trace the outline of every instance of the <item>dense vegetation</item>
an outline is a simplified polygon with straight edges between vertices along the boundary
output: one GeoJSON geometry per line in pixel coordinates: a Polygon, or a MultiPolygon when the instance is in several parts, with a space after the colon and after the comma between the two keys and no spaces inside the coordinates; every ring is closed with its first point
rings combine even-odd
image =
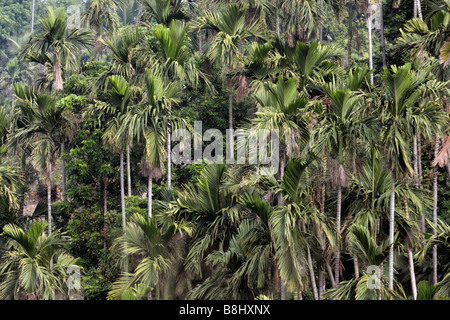
{"type": "MultiPolygon", "coordinates": [[[[0,299],[60,299],[73,298],[127,300],[154,299],[328,299],[373,300],[410,299],[417,300],[450,298],[450,145],[448,87],[450,0],[394,1],[259,0],[243,1],[120,0],[58,1],[38,0],[0,1],[0,279],[0,299]],[[177,128],[194,133],[197,121],[202,121],[201,134],[217,128],[227,142],[227,131],[250,130],[278,135],[277,169],[271,173],[263,163],[211,163],[203,159],[189,164],[174,161],[177,128]]],[[[207,138],[200,147],[216,156],[221,152],[211,150],[207,138]]],[[[234,143],[235,155],[241,145],[234,143]]]]}

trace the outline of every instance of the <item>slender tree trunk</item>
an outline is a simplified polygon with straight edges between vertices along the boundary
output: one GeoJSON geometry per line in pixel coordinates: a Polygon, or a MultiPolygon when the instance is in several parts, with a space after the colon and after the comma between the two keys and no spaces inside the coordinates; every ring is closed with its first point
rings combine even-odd
{"type": "MultiPolygon", "coordinates": [[[[369,69],[372,70],[373,68],[373,59],[372,40],[372,9],[370,6],[370,2],[369,4],[369,8],[367,14],[367,20],[368,36],[369,56],[369,69]]],[[[373,86],[373,73],[371,73],[370,76],[370,82],[373,86]]]]}
{"type": "Polygon", "coordinates": [[[414,264],[413,252],[412,251],[409,244],[407,246],[408,257],[409,269],[411,281],[411,285],[413,297],[413,300],[417,300],[417,290],[415,273],[414,264]]]}
{"type": "MultiPolygon", "coordinates": [[[[103,194],[104,208],[103,224],[103,228],[107,227],[106,226],[106,215],[108,210],[107,201],[107,192],[108,178],[107,173],[104,173],[103,182],[103,194]]],[[[104,250],[105,249],[107,248],[107,241],[105,236],[103,243],[104,250]]]]}
{"type": "MultiPolygon", "coordinates": [[[[421,178],[419,174],[419,164],[420,160],[419,151],[419,136],[415,134],[413,142],[413,154],[414,160],[413,158],[414,170],[414,176],[415,184],[416,188],[421,188],[421,178]]],[[[421,216],[421,231],[425,233],[425,218],[422,209],[421,216]]],[[[423,205],[422,208],[423,210],[423,205]]]]}
{"type": "Polygon", "coordinates": [[[335,274],[334,276],[335,280],[335,284],[338,285],[339,284],[340,276],[340,246],[339,241],[341,229],[341,216],[342,194],[342,182],[341,178],[342,174],[342,170],[343,168],[341,164],[339,164],[338,175],[338,186],[337,203],[336,226],[337,247],[335,255],[335,274]]]}
{"type": "Polygon", "coordinates": [[[280,36],[280,22],[279,11],[278,6],[277,4],[276,13],[276,32],[278,39],[280,36]]]}
{"type": "MultiPolygon", "coordinates": [[[[327,173],[327,159],[326,152],[325,152],[322,159],[322,178],[323,180],[321,188],[320,209],[321,214],[325,216],[325,204],[326,188],[325,181],[327,173]]],[[[322,252],[323,252],[323,258],[325,262],[325,266],[328,276],[329,276],[332,287],[336,285],[332,269],[328,260],[326,256],[325,255],[326,248],[325,247],[325,242],[323,238],[323,230],[321,229],[317,233],[322,252]]]]}
{"type": "Polygon", "coordinates": [[[415,0],[413,0],[413,17],[414,19],[417,18],[417,1],[415,0]]]}
{"type": "MultiPolygon", "coordinates": [[[[422,181],[422,167],[421,156],[422,152],[421,141],[421,136],[419,133],[417,136],[417,154],[418,174],[418,185],[421,190],[423,188],[422,181]]],[[[421,230],[424,234],[425,230],[426,223],[424,214],[422,212],[421,217],[421,230]]]]}
{"type": "Polygon", "coordinates": [[[48,234],[50,235],[52,232],[52,183],[52,165],[51,161],[47,161],[47,198],[48,216],[47,221],[48,219],[48,234]]]}
{"type": "Polygon", "coordinates": [[[395,166],[390,173],[392,173],[391,180],[391,186],[390,203],[389,226],[389,242],[390,246],[389,255],[389,266],[388,283],[388,287],[391,291],[393,289],[393,285],[394,263],[394,234],[395,212],[395,187],[396,181],[395,166]]]}
{"type": "Polygon", "coordinates": [[[122,150],[120,153],[120,183],[121,203],[122,224],[123,231],[125,231],[126,223],[125,201],[125,195],[124,176],[124,154],[122,150]]]}
{"type": "Polygon", "coordinates": [[[355,279],[359,279],[360,276],[359,271],[359,264],[358,257],[355,255],[353,255],[354,271],[355,275],[355,279]]]}
{"type": "Polygon", "coordinates": [[[63,201],[65,201],[67,200],[66,191],[66,177],[65,166],[65,162],[63,154],[65,151],[65,143],[64,140],[61,144],[61,151],[62,157],[61,157],[62,175],[62,187],[63,201]]]}
{"type": "Polygon", "coordinates": [[[415,0],[417,13],[417,17],[421,20],[423,19],[422,14],[421,8],[421,4],[420,0],[415,0]]]}
{"type": "Polygon", "coordinates": [[[310,273],[310,277],[311,285],[313,292],[313,296],[315,300],[319,300],[319,297],[316,283],[315,276],[310,249],[311,248],[307,247],[307,254],[308,266],[310,273]]]}
{"type": "MultiPolygon", "coordinates": [[[[171,124],[169,121],[167,131],[167,169],[168,167],[167,174],[167,186],[170,190],[171,186],[172,170],[171,149],[171,124]]],[[[169,107],[169,118],[170,118],[172,114],[172,109],[170,105],[169,107]]]]}
{"type": "MultiPolygon", "coordinates": [[[[409,272],[410,272],[411,287],[413,296],[413,300],[417,300],[417,289],[415,273],[414,265],[414,261],[413,254],[410,243],[406,243],[406,247],[408,255],[409,272]]],[[[405,203],[405,212],[407,221],[411,220],[410,219],[408,199],[404,199],[405,203]]]]}
{"type": "Polygon", "coordinates": [[[336,287],[336,285],[337,285],[335,280],[334,277],[333,271],[329,263],[327,263],[326,266],[327,273],[330,279],[330,280],[332,287],[336,287]]]}
{"type": "Polygon", "coordinates": [[[384,27],[383,8],[383,1],[381,0],[379,0],[379,6],[380,16],[379,14],[380,20],[380,37],[381,39],[380,44],[381,50],[382,64],[384,68],[387,65],[386,60],[385,38],[384,31],[384,27]]]}
{"type": "Polygon", "coordinates": [[[126,26],[127,22],[127,16],[126,12],[127,8],[125,3],[123,6],[123,25],[126,26]]]}
{"type": "Polygon", "coordinates": [[[62,68],[61,64],[60,57],[59,53],[55,51],[54,54],[54,76],[53,89],[56,91],[64,91],[62,75],[62,68]]]}
{"type": "Polygon", "coordinates": [[[35,13],[35,0],[32,0],[32,10],[31,25],[31,32],[35,31],[34,30],[35,13]]]}
{"type": "Polygon", "coordinates": [[[422,153],[421,140],[421,134],[417,135],[418,155],[418,166],[419,182],[421,185],[422,181],[422,166],[421,157],[422,153]]]}
{"type": "Polygon", "coordinates": [[[416,187],[418,186],[418,150],[417,139],[417,135],[415,135],[413,139],[413,163],[414,175],[414,179],[416,187]]]}
{"type": "Polygon", "coordinates": [[[199,53],[199,55],[202,55],[203,50],[202,47],[202,30],[199,30],[198,37],[199,53]]]}
{"type": "MultiPolygon", "coordinates": [[[[310,275],[311,286],[312,288],[314,300],[319,300],[319,297],[316,283],[315,276],[310,249],[311,248],[307,247],[307,259],[308,267],[310,275]]],[[[302,229],[304,234],[306,234],[306,226],[304,221],[301,222],[302,229]]]]}
{"type": "Polygon", "coordinates": [[[148,218],[151,219],[152,217],[152,195],[153,197],[152,190],[152,175],[153,174],[149,173],[148,180],[148,218]]]}
{"type": "MultiPolygon", "coordinates": [[[[126,221],[125,200],[125,193],[124,162],[124,153],[122,150],[120,153],[120,186],[121,200],[121,204],[122,224],[123,232],[125,232],[126,226],[126,221]]],[[[128,272],[128,260],[129,259],[125,258],[124,267],[124,272],[128,272]]]]}
{"type": "Polygon", "coordinates": [[[171,136],[170,127],[169,127],[167,135],[167,162],[168,160],[167,167],[167,186],[170,190],[171,186],[172,166],[171,153],[171,136]]]}
{"type": "MultiPolygon", "coordinates": [[[[433,223],[436,227],[438,220],[437,212],[438,200],[438,174],[437,165],[433,167],[433,223]]],[[[436,285],[438,281],[437,278],[437,246],[436,243],[433,247],[433,284],[436,285]]],[[[439,139],[437,137],[435,140],[434,157],[435,159],[439,151],[439,139]]],[[[437,231],[433,228],[433,235],[437,235],[437,231]]]]}
{"type": "MultiPolygon", "coordinates": [[[[280,181],[283,180],[284,174],[285,160],[285,156],[284,152],[281,156],[280,163],[280,181]]],[[[280,274],[280,298],[281,300],[285,300],[285,290],[284,279],[283,279],[280,274]]],[[[280,206],[284,205],[284,201],[281,194],[280,193],[278,199],[278,203],[280,206]]]]}
{"type": "Polygon", "coordinates": [[[229,87],[229,129],[232,130],[233,128],[233,87],[231,79],[230,78],[229,87]]]}
{"type": "Polygon", "coordinates": [[[318,272],[318,290],[319,300],[322,300],[322,296],[324,291],[325,291],[325,285],[324,287],[325,282],[325,279],[323,269],[320,269],[318,272]]]}
{"type": "Polygon", "coordinates": [[[130,196],[132,195],[131,182],[131,170],[130,151],[130,147],[128,143],[127,142],[126,153],[126,157],[127,175],[127,188],[128,196],[130,196]]]}
{"type": "Polygon", "coordinates": [[[104,173],[104,214],[105,216],[108,210],[107,201],[107,189],[108,181],[108,177],[106,173],[104,173]]]}
{"type": "Polygon", "coordinates": [[[347,44],[347,55],[346,64],[348,67],[351,63],[352,44],[353,36],[353,1],[350,1],[349,8],[348,30],[348,34],[349,38],[347,44]]]}
{"type": "MultiPolygon", "coordinates": [[[[380,279],[381,279],[384,272],[384,268],[383,263],[381,263],[380,268],[380,279]]],[[[379,296],[378,300],[382,300],[382,290],[379,290],[379,296]]]]}
{"type": "MultiPolygon", "coordinates": [[[[323,25],[322,20],[319,27],[319,37],[318,41],[321,45],[322,44],[323,38],[323,25]]],[[[324,10],[323,5],[323,0],[319,0],[320,11],[323,11],[324,10]]]]}

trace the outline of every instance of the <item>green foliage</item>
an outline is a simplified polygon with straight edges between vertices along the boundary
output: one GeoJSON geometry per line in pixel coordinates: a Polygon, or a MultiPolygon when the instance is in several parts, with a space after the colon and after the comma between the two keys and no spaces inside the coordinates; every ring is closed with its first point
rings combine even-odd
{"type": "Polygon", "coordinates": [[[103,247],[105,239],[102,232],[104,222],[103,219],[103,213],[97,208],[94,207],[89,209],[84,209],[79,212],[75,212],[72,217],[66,228],[68,233],[72,239],[70,246],[70,250],[75,256],[80,257],[80,263],[84,266],[88,267],[89,266],[98,264],[100,257],[100,251],[103,247]]]}
{"type": "Polygon", "coordinates": [[[371,300],[412,298],[410,268],[416,276],[418,300],[449,297],[450,270],[449,245],[450,179],[446,168],[433,169],[434,139],[448,136],[448,68],[449,0],[434,0],[422,6],[424,20],[412,19],[413,5],[405,1],[385,0],[383,6],[387,67],[381,68],[380,30],[372,29],[374,70],[368,70],[367,4],[354,2],[294,1],[199,1],[195,2],[160,0],[132,1],[93,0],[82,3],[72,0],[37,0],[35,31],[31,36],[31,0],[14,3],[0,0],[0,102],[6,105],[0,111],[0,226],[5,227],[1,237],[0,298],[55,298],[56,293],[67,294],[65,268],[79,263],[82,267],[83,296],[87,299],[136,300],[148,299],[270,299],[287,298],[371,300]],[[192,129],[195,121],[202,121],[202,133],[214,127],[224,133],[227,128],[278,130],[280,163],[276,173],[268,175],[259,165],[206,164],[168,165],[168,134],[178,128],[192,129]],[[367,286],[374,280],[368,266],[387,266],[389,248],[396,251],[394,282],[385,271],[379,278],[382,287],[374,290],[367,286]],[[71,26],[68,5],[84,6],[80,28],[71,26]],[[438,249],[438,285],[432,286],[432,245],[438,249]],[[438,226],[433,225],[432,187],[437,187],[438,226]],[[45,234],[46,224],[34,221],[50,219],[54,227],[45,234]],[[421,214],[430,222],[421,230],[421,214]],[[337,261],[335,275],[330,268],[337,261]],[[172,185],[168,189],[170,167],[172,185]],[[391,189],[396,198],[390,203],[391,189]]]}

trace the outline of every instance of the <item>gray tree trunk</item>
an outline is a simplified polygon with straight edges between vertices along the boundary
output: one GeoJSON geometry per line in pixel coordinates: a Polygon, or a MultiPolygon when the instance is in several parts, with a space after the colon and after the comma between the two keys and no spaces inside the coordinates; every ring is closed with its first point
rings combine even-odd
{"type": "Polygon", "coordinates": [[[338,175],[339,176],[338,181],[337,207],[336,222],[337,247],[335,255],[335,275],[334,273],[335,284],[338,285],[340,280],[340,247],[339,240],[341,229],[341,216],[342,194],[342,180],[341,182],[342,169],[343,169],[341,164],[339,164],[338,175]]]}
{"type": "Polygon", "coordinates": [[[35,0],[32,0],[32,10],[31,25],[31,32],[35,31],[34,30],[34,26],[35,14],[35,0]]]}
{"type": "MultiPolygon", "coordinates": [[[[436,227],[438,220],[437,212],[438,200],[438,174],[437,165],[433,167],[433,223],[436,227]]],[[[437,244],[433,245],[433,284],[436,285],[438,281],[437,278],[437,244]]],[[[439,151],[439,140],[437,137],[435,140],[434,157],[436,158],[437,155],[439,151]]],[[[437,231],[433,228],[433,235],[437,235],[437,231]]]]}
{"type": "MultiPolygon", "coordinates": [[[[368,10],[370,10],[367,14],[367,23],[368,35],[369,55],[369,69],[372,70],[373,68],[373,58],[372,39],[372,14],[371,9],[368,10]]],[[[373,73],[371,73],[370,76],[370,82],[373,86],[373,73]]]]}
{"type": "Polygon", "coordinates": [[[355,275],[355,279],[359,279],[360,276],[359,271],[359,263],[357,255],[353,255],[353,259],[355,275]]]}
{"type": "MultiPolygon", "coordinates": [[[[413,253],[411,247],[409,243],[407,243],[406,246],[407,251],[408,255],[408,260],[410,277],[412,293],[413,295],[413,300],[417,300],[417,289],[415,273],[414,264],[414,258],[413,253]]],[[[410,220],[409,209],[408,199],[404,199],[405,205],[405,212],[406,218],[408,221],[410,220]]]]}
{"type": "MultiPolygon", "coordinates": [[[[307,259],[308,267],[310,275],[311,286],[312,288],[314,300],[319,300],[319,296],[316,282],[315,277],[315,273],[314,271],[312,259],[310,249],[311,248],[307,247],[307,259]]],[[[301,225],[304,234],[307,234],[305,222],[303,221],[302,220],[301,225]]]]}
{"type": "MultiPolygon", "coordinates": [[[[65,165],[65,161],[63,157],[61,157],[62,173],[62,187],[63,201],[65,201],[67,200],[66,193],[66,180],[65,165]]],[[[61,144],[61,156],[65,151],[65,144],[63,141],[61,144]]]]}
{"type": "Polygon", "coordinates": [[[391,291],[393,289],[393,285],[394,263],[394,233],[395,211],[395,190],[396,178],[395,169],[396,168],[392,169],[391,184],[390,204],[389,223],[389,242],[390,246],[389,255],[388,280],[388,287],[391,291]]]}
{"type": "Polygon", "coordinates": [[[420,0],[415,0],[417,13],[417,17],[421,20],[423,19],[422,14],[421,8],[421,4],[420,0]]]}
{"type": "Polygon", "coordinates": [[[377,3],[379,3],[380,17],[380,37],[381,39],[380,44],[381,50],[382,64],[384,68],[387,65],[386,60],[385,38],[384,31],[384,27],[383,8],[383,1],[381,0],[377,3]]]}
{"type": "Polygon", "coordinates": [[[229,129],[232,130],[233,128],[233,87],[231,79],[230,78],[229,89],[229,129]]]}
{"type": "Polygon", "coordinates": [[[126,157],[127,175],[127,188],[128,196],[130,196],[132,195],[131,184],[131,170],[130,151],[130,147],[128,143],[127,142],[126,153],[126,157]]]}
{"type": "MultiPolygon", "coordinates": [[[[419,139],[417,135],[414,136],[413,145],[413,151],[414,177],[416,189],[421,187],[421,178],[419,175],[419,152],[418,143],[419,139]]],[[[425,218],[423,212],[421,214],[421,231],[425,233],[425,218]]]]}
{"type": "Polygon", "coordinates": [[[107,202],[107,186],[108,182],[107,175],[105,172],[104,177],[104,214],[106,215],[108,209],[107,202]]]}
{"type": "Polygon", "coordinates": [[[48,215],[48,219],[47,217],[48,223],[48,234],[50,235],[52,232],[52,198],[51,200],[52,192],[52,166],[51,161],[47,161],[47,197],[48,215]]]}
{"type": "MultiPolygon", "coordinates": [[[[121,200],[121,204],[122,224],[123,232],[125,232],[126,226],[126,221],[125,200],[125,190],[124,163],[124,153],[122,150],[120,153],[120,186],[121,200]]],[[[124,265],[124,272],[128,272],[128,260],[129,259],[125,258],[124,265]]]]}
{"type": "Polygon", "coordinates": [[[121,205],[122,223],[123,231],[125,231],[126,223],[125,201],[125,195],[124,176],[124,154],[122,150],[120,153],[120,185],[121,201],[121,205]]]}
{"type": "MultiPolygon", "coordinates": [[[[280,180],[282,180],[284,176],[285,157],[285,153],[281,155],[280,164],[280,180]]],[[[285,300],[285,287],[283,278],[282,278],[280,274],[280,298],[281,300],[285,300]]],[[[278,204],[280,205],[284,205],[284,201],[281,194],[280,194],[278,198],[278,204]]]]}
{"type": "Polygon", "coordinates": [[[172,172],[171,153],[171,136],[170,127],[169,130],[167,134],[167,169],[168,167],[167,174],[167,186],[170,190],[171,186],[171,178],[172,172]]]}
{"type": "Polygon", "coordinates": [[[148,218],[151,219],[152,217],[152,177],[151,173],[149,173],[148,180],[148,218]]]}
{"type": "Polygon", "coordinates": [[[202,44],[202,30],[200,30],[198,34],[198,39],[199,37],[198,41],[199,49],[199,55],[202,55],[203,50],[202,47],[203,47],[202,44]]]}
{"type": "Polygon", "coordinates": [[[62,73],[62,68],[59,53],[55,51],[54,54],[54,74],[53,89],[56,91],[64,91],[62,73]]]}
{"type": "Polygon", "coordinates": [[[417,300],[417,290],[415,273],[414,268],[414,262],[413,253],[409,245],[407,245],[408,258],[409,268],[411,283],[412,292],[413,296],[413,300],[417,300]]]}

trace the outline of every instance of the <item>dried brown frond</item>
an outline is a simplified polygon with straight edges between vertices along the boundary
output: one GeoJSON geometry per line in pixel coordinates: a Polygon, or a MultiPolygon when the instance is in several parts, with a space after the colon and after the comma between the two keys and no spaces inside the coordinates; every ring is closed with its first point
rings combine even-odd
{"type": "Polygon", "coordinates": [[[450,136],[448,136],[446,141],[434,160],[431,163],[433,167],[437,165],[439,165],[439,167],[443,167],[447,165],[449,163],[450,153],[450,136]]]}

